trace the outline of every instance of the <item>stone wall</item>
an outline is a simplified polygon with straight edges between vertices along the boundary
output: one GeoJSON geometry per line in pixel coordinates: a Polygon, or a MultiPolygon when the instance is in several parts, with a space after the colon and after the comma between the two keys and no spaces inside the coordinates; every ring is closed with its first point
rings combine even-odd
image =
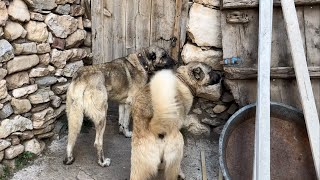
{"type": "MultiPolygon", "coordinates": [[[[182,50],[181,56],[184,63],[188,63],[193,61],[204,62],[210,65],[215,70],[222,71],[223,67],[220,63],[222,60],[222,40],[220,20],[220,0],[193,0],[190,4],[190,8],[187,29],[187,41],[182,50]]],[[[217,90],[216,97],[209,100],[211,101],[200,98],[196,99],[192,110],[188,117],[186,126],[188,131],[195,135],[208,135],[212,133],[220,134],[224,124],[227,120],[238,108],[237,104],[236,104],[232,95],[229,90],[225,88],[223,80],[222,80],[220,85],[221,87],[212,91],[217,90]]]]}
{"type": "Polygon", "coordinates": [[[66,91],[74,72],[80,67],[84,65],[84,60],[91,60],[91,24],[90,20],[86,18],[84,9],[79,0],[0,0],[0,121],[0,162],[4,163],[13,159],[25,151],[29,151],[38,154],[42,151],[45,145],[43,139],[54,136],[55,121],[65,110],[66,91]]]}

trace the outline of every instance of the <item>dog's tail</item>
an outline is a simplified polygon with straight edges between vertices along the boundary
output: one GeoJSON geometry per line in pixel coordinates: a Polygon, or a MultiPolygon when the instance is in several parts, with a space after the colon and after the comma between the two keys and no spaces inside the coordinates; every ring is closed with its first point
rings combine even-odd
{"type": "Polygon", "coordinates": [[[149,125],[149,128],[151,132],[157,135],[164,135],[168,132],[170,132],[173,128],[178,126],[178,120],[179,116],[178,114],[179,106],[176,100],[177,91],[176,78],[172,71],[168,70],[162,70],[155,75],[152,79],[150,83],[151,97],[152,101],[153,113],[153,117],[149,125]]]}

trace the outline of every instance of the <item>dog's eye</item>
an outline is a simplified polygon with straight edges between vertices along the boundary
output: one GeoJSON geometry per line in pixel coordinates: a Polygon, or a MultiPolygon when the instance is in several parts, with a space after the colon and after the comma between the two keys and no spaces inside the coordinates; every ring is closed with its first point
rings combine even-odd
{"type": "Polygon", "coordinates": [[[147,55],[147,56],[149,60],[155,60],[156,58],[156,54],[153,52],[152,52],[147,55]]]}
{"type": "Polygon", "coordinates": [[[194,68],[192,71],[194,78],[199,81],[200,79],[201,81],[204,77],[204,74],[200,67],[196,67],[198,68],[194,68]]]}
{"type": "Polygon", "coordinates": [[[146,65],[145,68],[146,69],[149,67],[146,65]]]}

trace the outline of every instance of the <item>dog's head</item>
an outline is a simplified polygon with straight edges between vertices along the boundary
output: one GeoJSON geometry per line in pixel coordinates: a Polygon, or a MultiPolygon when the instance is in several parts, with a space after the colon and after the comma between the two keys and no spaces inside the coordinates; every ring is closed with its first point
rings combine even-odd
{"type": "Polygon", "coordinates": [[[181,66],[177,69],[177,73],[185,82],[189,87],[190,88],[194,90],[195,95],[201,97],[202,92],[204,88],[220,83],[221,79],[221,73],[217,71],[215,71],[208,65],[204,63],[198,62],[191,62],[186,65],[182,66],[181,66]]]}
{"type": "Polygon", "coordinates": [[[140,63],[143,67],[149,74],[153,74],[155,71],[163,69],[171,69],[175,66],[175,62],[173,58],[172,59],[164,49],[157,46],[151,46],[149,47],[144,49],[143,52],[144,53],[139,53],[138,56],[140,63]]]}

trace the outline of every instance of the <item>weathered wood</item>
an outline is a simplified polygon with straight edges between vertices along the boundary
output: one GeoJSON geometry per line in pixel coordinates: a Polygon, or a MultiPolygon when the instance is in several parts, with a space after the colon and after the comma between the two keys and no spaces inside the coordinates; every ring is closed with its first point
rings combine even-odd
{"type": "MultiPolygon", "coordinates": [[[[223,0],[222,4],[222,8],[226,9],[227,8],[243,8],[258,7],[259,3],[259,0],[223,0]]],[[[311,5],[320,4],[320,0],[295,0],[295,4],[298,5],[311,5]]],[[[281,5],[280,0],[274,0],[274,6],[279,6],[281,5]]]]}
{"type": "MultiPolygon", "coordinates": [[[[257,77],[257,69],[255,68],[247,68],[229,67],[224,67],[225,77],[229,79],[256,79],[257,77]]],[[[273,78],[282,79],[295,78],[295,74],[294,69],[293,67],[274,67],[276,68],[271,68],[271,72],[270,77],[273,78]]],[[[312,67],[308,67],[308,70],[311,78],[320,78],[320,67],[318,66],[310,66],[312,67]]]]}
{"type": "Polygon", "coordinates": [[[258,56],[258,82],[257,97],[256,114],[255,133],[254,156],[254,161],[253,180],[270,180],[270,126],[270,76],[271,54],[272,31],[273,3],[272,5],[273,0],[260,0],[259,9],[259,33],[258,56]]]}
{"type": "Polygon", "coordinates": [[[138,2],[138,13],[136,16],[136,49],[140,49],[144,47],[148,47],[150,44],[150,43],[151,27],[150,23],[152,22],[150,21],[151,13],[152,1],[148,0],[141,0],[139,1],[138,2]]]}
{"type": "Polygon", "coordinates": [[[180,48],[182,48],[185,43],[186,39],[186,33],[188,17],[189,9],[189,0],[182,0],[183,3],[182,4],[181,21],[180,40],[180,48]]]}
{"type": "Polygon", "coordinates": [[[152,0],[151,19],[152,19],[151,24],[151,29],[150,27],[151,32],[150,39],[150,45],[157,45],[161,47],[163,47],[163,41],[161,40],[162,36],[162,26],[163,24],[162,19],[164,16],[164,1],[162,0],[152,0]]]}
{"type": "Polygon", "coordinates": [[[111,16],[105,15],[103,17],[103,21],[99,22],[101,27],[102,25],[104,28],[100,31],[97,33],[102,34],[102,36],[100,40],[102,41],[101,51],[96,53],[101,53],[99,54],[103,55],[103,61],[100,63],[105,62],[110,62],[113,58],[113,21],[114,17],[113,10],[113,0],[103,0],[104,3],[103,8],[110,12],[111,14],[111,16]]]}
{"type": "Polygon", "coordinates": [[[290,44],[293,61],[294,67],[299,89],[300,95],[300,100],[301,100],[306,123],[308,135],[314,162],[318,179],[320,179],[320,137],[319,139],[320,132],[320,128],[319,119],[312,88],[307,67],[307,62],[305,53],[303,47],[303,42],[301,38],[301,34],[299,28],[298,20],[295,7],[293,0],[281,0],[281,4],[283,12],[290,44]]]}
{"type": "Polygon", "coordinates": [[[180,33],[181,27],[180,29],[181,23],[182,6],[183,0],[176,0],[175,16],[175,20],[173,32],[173,38],[176,38],[175,46],[172,49],[172,54],[171,52],[172,57],[176,60],[178,60],[180,52],[180,33]]]}
{"type": "Polygon", "coordinates": [[[103,48],[103,34],[100,32],[103,32],[104,28],[104,26],[100,23],[103,22],[103,1],[92,1],[92,6],[91,10],[92,18],[92,46],[93,58],[93,62],[94,64],[98,64],[103,62],[103,56],[105,56],[101,53],[103,48]]]}
{"type": "Polygon", "coordinates": [[[126,4],[126,0],[113,0],[113,7],[112,26],[112,44],[113,48],[112,59],[114,59],[125,56],[125,38],[126,22],[125,18],[126,4]]]}
{"type": "Polygon", "coordinates": [[[135,35],[136,31],[136,14],[138,14],[138,0],[127,0],[126,3],[126,38],[125,36],[126,42],[126,52],[124,53],[128,54],[133,53],[136,49],[136,45],[135,43],[136,39],[135,35]]]}

